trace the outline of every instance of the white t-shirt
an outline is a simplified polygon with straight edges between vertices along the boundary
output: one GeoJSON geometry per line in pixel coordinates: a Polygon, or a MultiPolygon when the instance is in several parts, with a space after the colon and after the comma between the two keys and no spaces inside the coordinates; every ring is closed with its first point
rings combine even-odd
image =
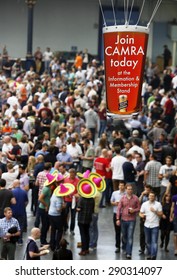
{"type": "Polygon", "coordinates": [[[122,167],[123,163],[127,161],[128,160],[124,157],[120,155],[113,157],[111,161],[112,175],[112,179],[121,180],[125,179],[124,178],[123,170],[122,167]]]}
{"type": "Polygon", "coordinates": [[[150,210],[151,207],[153,207],[155,211],[161,212],[162,210],[162,206],[160,202],[156,201],[155,200],[152,204],[149,200],[145,202],[141,205],[140,212],[145,214],[146,216],[146,217],[145,221],[144,226],[150,228],[158,227],[159,225],[159,221],[160,219],[158,215],[150,210]]]}
{"type": "Polygon", "coordinates": [[[19,174],[19,166],[17,165],[13,167],[14,171],[15,172],[10,173],[12,172],[6,172],[2,174],[1,178],[6,180],[6,184],[5,188],[8,189],[10,187],[12,187],[12,185],[15,179],[17,179],[17,178],[19,174]]]}
{"type": "Polygon", "coordinates": [[[166,165],[162,165],[159,171],[159,174],[162,175],[167,174],[168,172],[169,176],[168,178],[162,178],[161,183],[162,186],[167,187],[169,183],[170,175],[171,177],[172,172],[176,170],[176,166],[174,165],[168,166],[165,164],[166,165]]]}
{"type": "Polygon", "coordinates": [[[142,155],[142,160],[144,161],[146,159],[144,150],[142,150],[144,149],[136,145],[135,145],[131,147],[128,151],[129,154],[133,154],[134,152],[135,151],[136,151],[142,155]]]}
{"type": "MultiPolygon", "coordinates": [[[[110,200],[112,201],[110,202],[119,202],[120,200],[123,196],[124,194],[125,196],[126,192],[120,192],[120,190],[115,191],[113,192],[110,200]]],[[[119,206],[113,206],[113,213],[117,213],[117,207],[119,206]]]]}

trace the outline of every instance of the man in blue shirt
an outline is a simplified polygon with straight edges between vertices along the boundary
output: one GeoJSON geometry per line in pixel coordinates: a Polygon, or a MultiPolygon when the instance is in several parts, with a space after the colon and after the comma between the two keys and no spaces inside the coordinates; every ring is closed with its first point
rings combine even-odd
{"type": "Polygon", "coordinates": [[[57,154],[56,158],[58,162],[59,161],[61,163],[65,164],[67,171],[70,168],[73,163],[73,160],[70,154],[66,152],[67,148],[67,147],[64,143],[61,148],[61,152],[57,154]]]}
{"type": "Polygon", "coordinates": [[[12,191],[14,196],[16,200],[16,204],[15,204],[11,206],[13,214],[13,217],[17,219],[19,223],[21,229],[21,233],[18,242],[18,244],[21,245],[23,244],[23,238],[22,240],[23,230],[25,225],[26,215],[26,207],[28,203],[28,199],[27,192],[24,190],[20,188],[20,182],[19,180],[15,180],[13,184],[13,188],[14,188],[12,191]]]}

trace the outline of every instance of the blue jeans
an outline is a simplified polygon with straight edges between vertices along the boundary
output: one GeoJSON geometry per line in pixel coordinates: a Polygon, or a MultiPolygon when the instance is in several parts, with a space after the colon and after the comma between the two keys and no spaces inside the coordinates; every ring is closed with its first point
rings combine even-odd
{"type": "Polygon", "coordinates": [[[122,220],[121,223],[121,227],[122,235],[123,245],[122,247],[123,251],[126,251],[126,254],[130,255],[132,254],[133,240],[134,231],[136,223],[135,219],[134,221],[126,221],[122,220]]]}
{"type": "Polygon", "coordinates": [[[89,231],[90,237],[90,242],[89,247],[94,248],[92,247],[97,247],[98,235],[98,213],[94,213],[93,215],[92,213],[92,222],[91,222],[89,231]]]}
{"type": "Polygon", "coordinates": [[[159,227],[150,228],[144,227],[145,233],[145,237],[147,250],[148,256],[155,257],[157,256],[158,244],[159,227]]]}
{"type": "Polygon", "coordinates": [[[100,138],[103,132],[104,133],[105,132],[107,124],[107,120],[100,120],[100,125],[98,137],[100,138]]]}

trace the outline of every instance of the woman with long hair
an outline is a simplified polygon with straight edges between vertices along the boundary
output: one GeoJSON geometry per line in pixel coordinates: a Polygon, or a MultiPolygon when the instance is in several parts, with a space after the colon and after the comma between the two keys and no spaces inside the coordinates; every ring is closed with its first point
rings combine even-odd
{"type": "Polygon", "coordinates": [[[102,100],[98,108],[98,114],[100,121],[100,126],[98,135],[99,139],[102,134],[103,133],[105,132],[107,124],[106,108],[106,104],[105,100],[102,100]]]}

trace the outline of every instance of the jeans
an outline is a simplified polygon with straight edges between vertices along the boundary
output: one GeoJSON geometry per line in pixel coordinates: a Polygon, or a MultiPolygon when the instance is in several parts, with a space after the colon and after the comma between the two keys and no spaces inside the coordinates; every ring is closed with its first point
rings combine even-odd
{"type": "Polygon", "coordinates": [[[107,120],[100,120],[100,125],[98,137],[100,138],[103,132],[104,133],[105,132],[107,124],[107,120]]]}
{"type": "Polygon", "coordinates": [[[92,247],[90,248],[97,247],[98,235],[99,234],[98,229],[98,213],[94,213],[93,215],[92,213],[92,222],[91,222],[89,231],[90,237],[90,245],[88,246],[92,247]]]}
{"type": "Polygon", "coordinates": [[[122,233],[123,245],[122,247],[123,251],[126,251],[126,254],[130,255],[132,254],[133,240],[134,231],[136,223],[135,219],[134,221],[127,221],[121,220],[121,229],[122,233]]]}
{"type": "Polygon", "coordinates": [[[148,256],[155,257],[157,256],[158,244],[159,227],[150,228],[144,227],[145,233],[145,237],[147,249],[148,256]]]}

